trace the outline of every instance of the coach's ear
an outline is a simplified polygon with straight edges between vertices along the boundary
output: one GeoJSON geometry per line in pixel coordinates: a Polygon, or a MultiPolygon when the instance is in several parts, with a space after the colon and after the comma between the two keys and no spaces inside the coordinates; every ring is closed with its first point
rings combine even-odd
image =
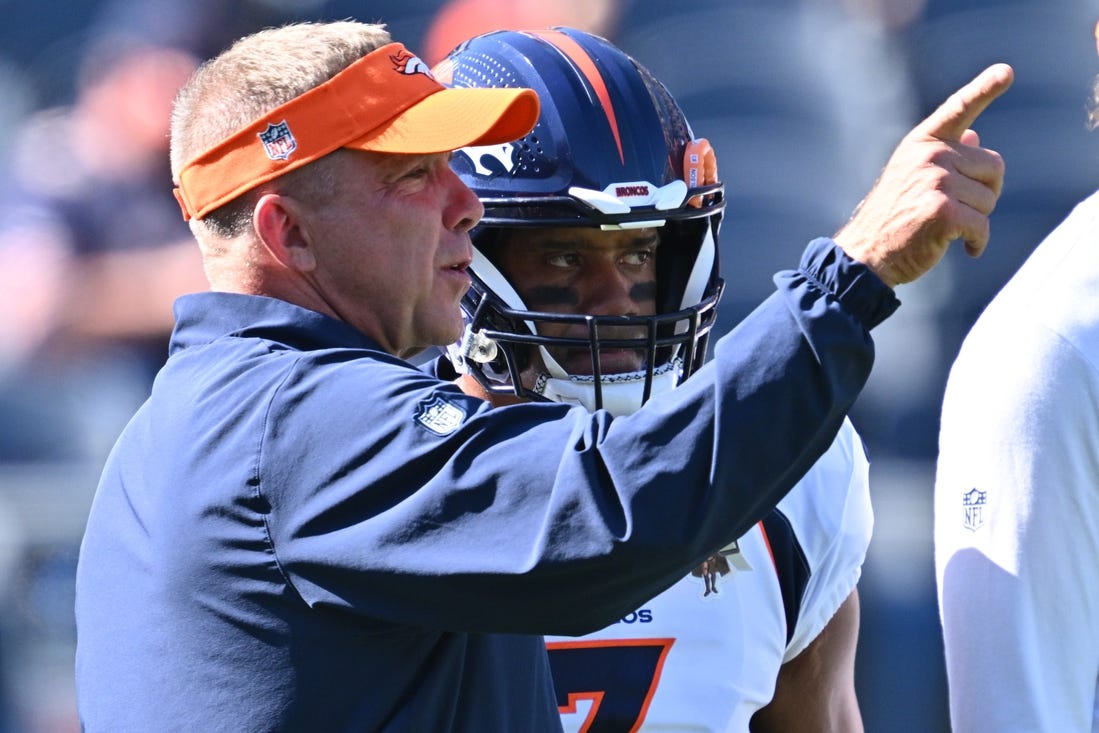
{"type": "Polygon", "coordinates": [[[273,257],[285,267],[300,272],[310,272],[318,266],[300,204],[291,197],[275,193],[269,193],[260,197],[253,210],[253,226],[259,238],[273,257]]]}

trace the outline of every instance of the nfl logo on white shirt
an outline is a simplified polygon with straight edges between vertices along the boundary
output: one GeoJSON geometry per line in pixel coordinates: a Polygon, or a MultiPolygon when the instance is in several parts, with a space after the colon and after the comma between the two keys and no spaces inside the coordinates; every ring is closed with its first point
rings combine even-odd
{"type": "Polygon", "coordinates": [[[987,499],[987,492],[980,491],[975,488],[972,488],[962,496],[962,500],[964,516],[963,521],[963,526],[967,529],[974,531],[978,530],[984,524],[983,509],[987,499]]]}

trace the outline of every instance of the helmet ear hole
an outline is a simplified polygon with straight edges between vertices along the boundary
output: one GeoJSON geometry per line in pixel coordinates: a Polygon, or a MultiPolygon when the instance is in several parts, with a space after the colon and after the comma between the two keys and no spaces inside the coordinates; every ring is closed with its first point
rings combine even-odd
{"type": "Polygon", "coordinates": [[[519,383],[515,376],[526,370],[531,363],[530,350],[535,347],[522,345],[500,335],[534,335],[534,326],[522,319],[521,314],[526,310],[523,301],[502,272],[496,267],[494,259],[505,238],[505,232],[495,227],[478,226],[471,235],[473,246],[473,261],[470,268],[472,280],[471,288],[462,299],[462,308],[467,324],[466,333],[458,349],[466,369],[497,383],[519,383]],[[483,358],[474,358],[474,351],[481,351],[483,358]]]}

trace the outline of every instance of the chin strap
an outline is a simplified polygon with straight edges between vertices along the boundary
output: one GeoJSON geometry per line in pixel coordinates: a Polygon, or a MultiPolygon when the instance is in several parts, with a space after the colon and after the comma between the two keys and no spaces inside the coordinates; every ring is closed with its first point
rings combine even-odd
{"type": "MultiPolygon", "coordinates": [[[[597,408],[594,377],[586,375],[567,375],[543,348],[539,346],[548,368],[557,370],[557,375],[546,373],[540,375],[533,390],[552,401],[581,406],[592,412],[597,408]]],[[[602,408],[616,417],[631,414],[641,408],[644,391],[646,370],[602,375],[600,380],[602,401],[602,408]]],[[[674,389],[680,380],[682,364],[678,359],[656,368],[653,375],[650,397],[674,389]]]]}

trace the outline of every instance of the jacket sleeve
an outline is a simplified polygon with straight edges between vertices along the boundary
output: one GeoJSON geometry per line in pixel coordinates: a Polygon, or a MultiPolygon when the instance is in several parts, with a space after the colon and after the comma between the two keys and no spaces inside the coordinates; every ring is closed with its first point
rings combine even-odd
{"type": "Polygon", "coordinates": [[[261,455],[279,459],[257,467],[258,488],[271,508],[267,520],[274,554],[290,585],[311,605],[333,607],[382,622],[471,631],[579,634],[605,625],[673,583],[710,552],[738,537],[772,508],[828,447],[870,372],[874,351],[868,331],[898,306],[891,290],[827,239],[811,242],[798,269],[776,275],[777,292],[717,343],[713,359],[675,391],[655,398],[634,414],[619,418],[554,403],[531,403],[495,409],[397,360],[360,359],[342,364],[299,363],[272,398],[261,455]]]}

